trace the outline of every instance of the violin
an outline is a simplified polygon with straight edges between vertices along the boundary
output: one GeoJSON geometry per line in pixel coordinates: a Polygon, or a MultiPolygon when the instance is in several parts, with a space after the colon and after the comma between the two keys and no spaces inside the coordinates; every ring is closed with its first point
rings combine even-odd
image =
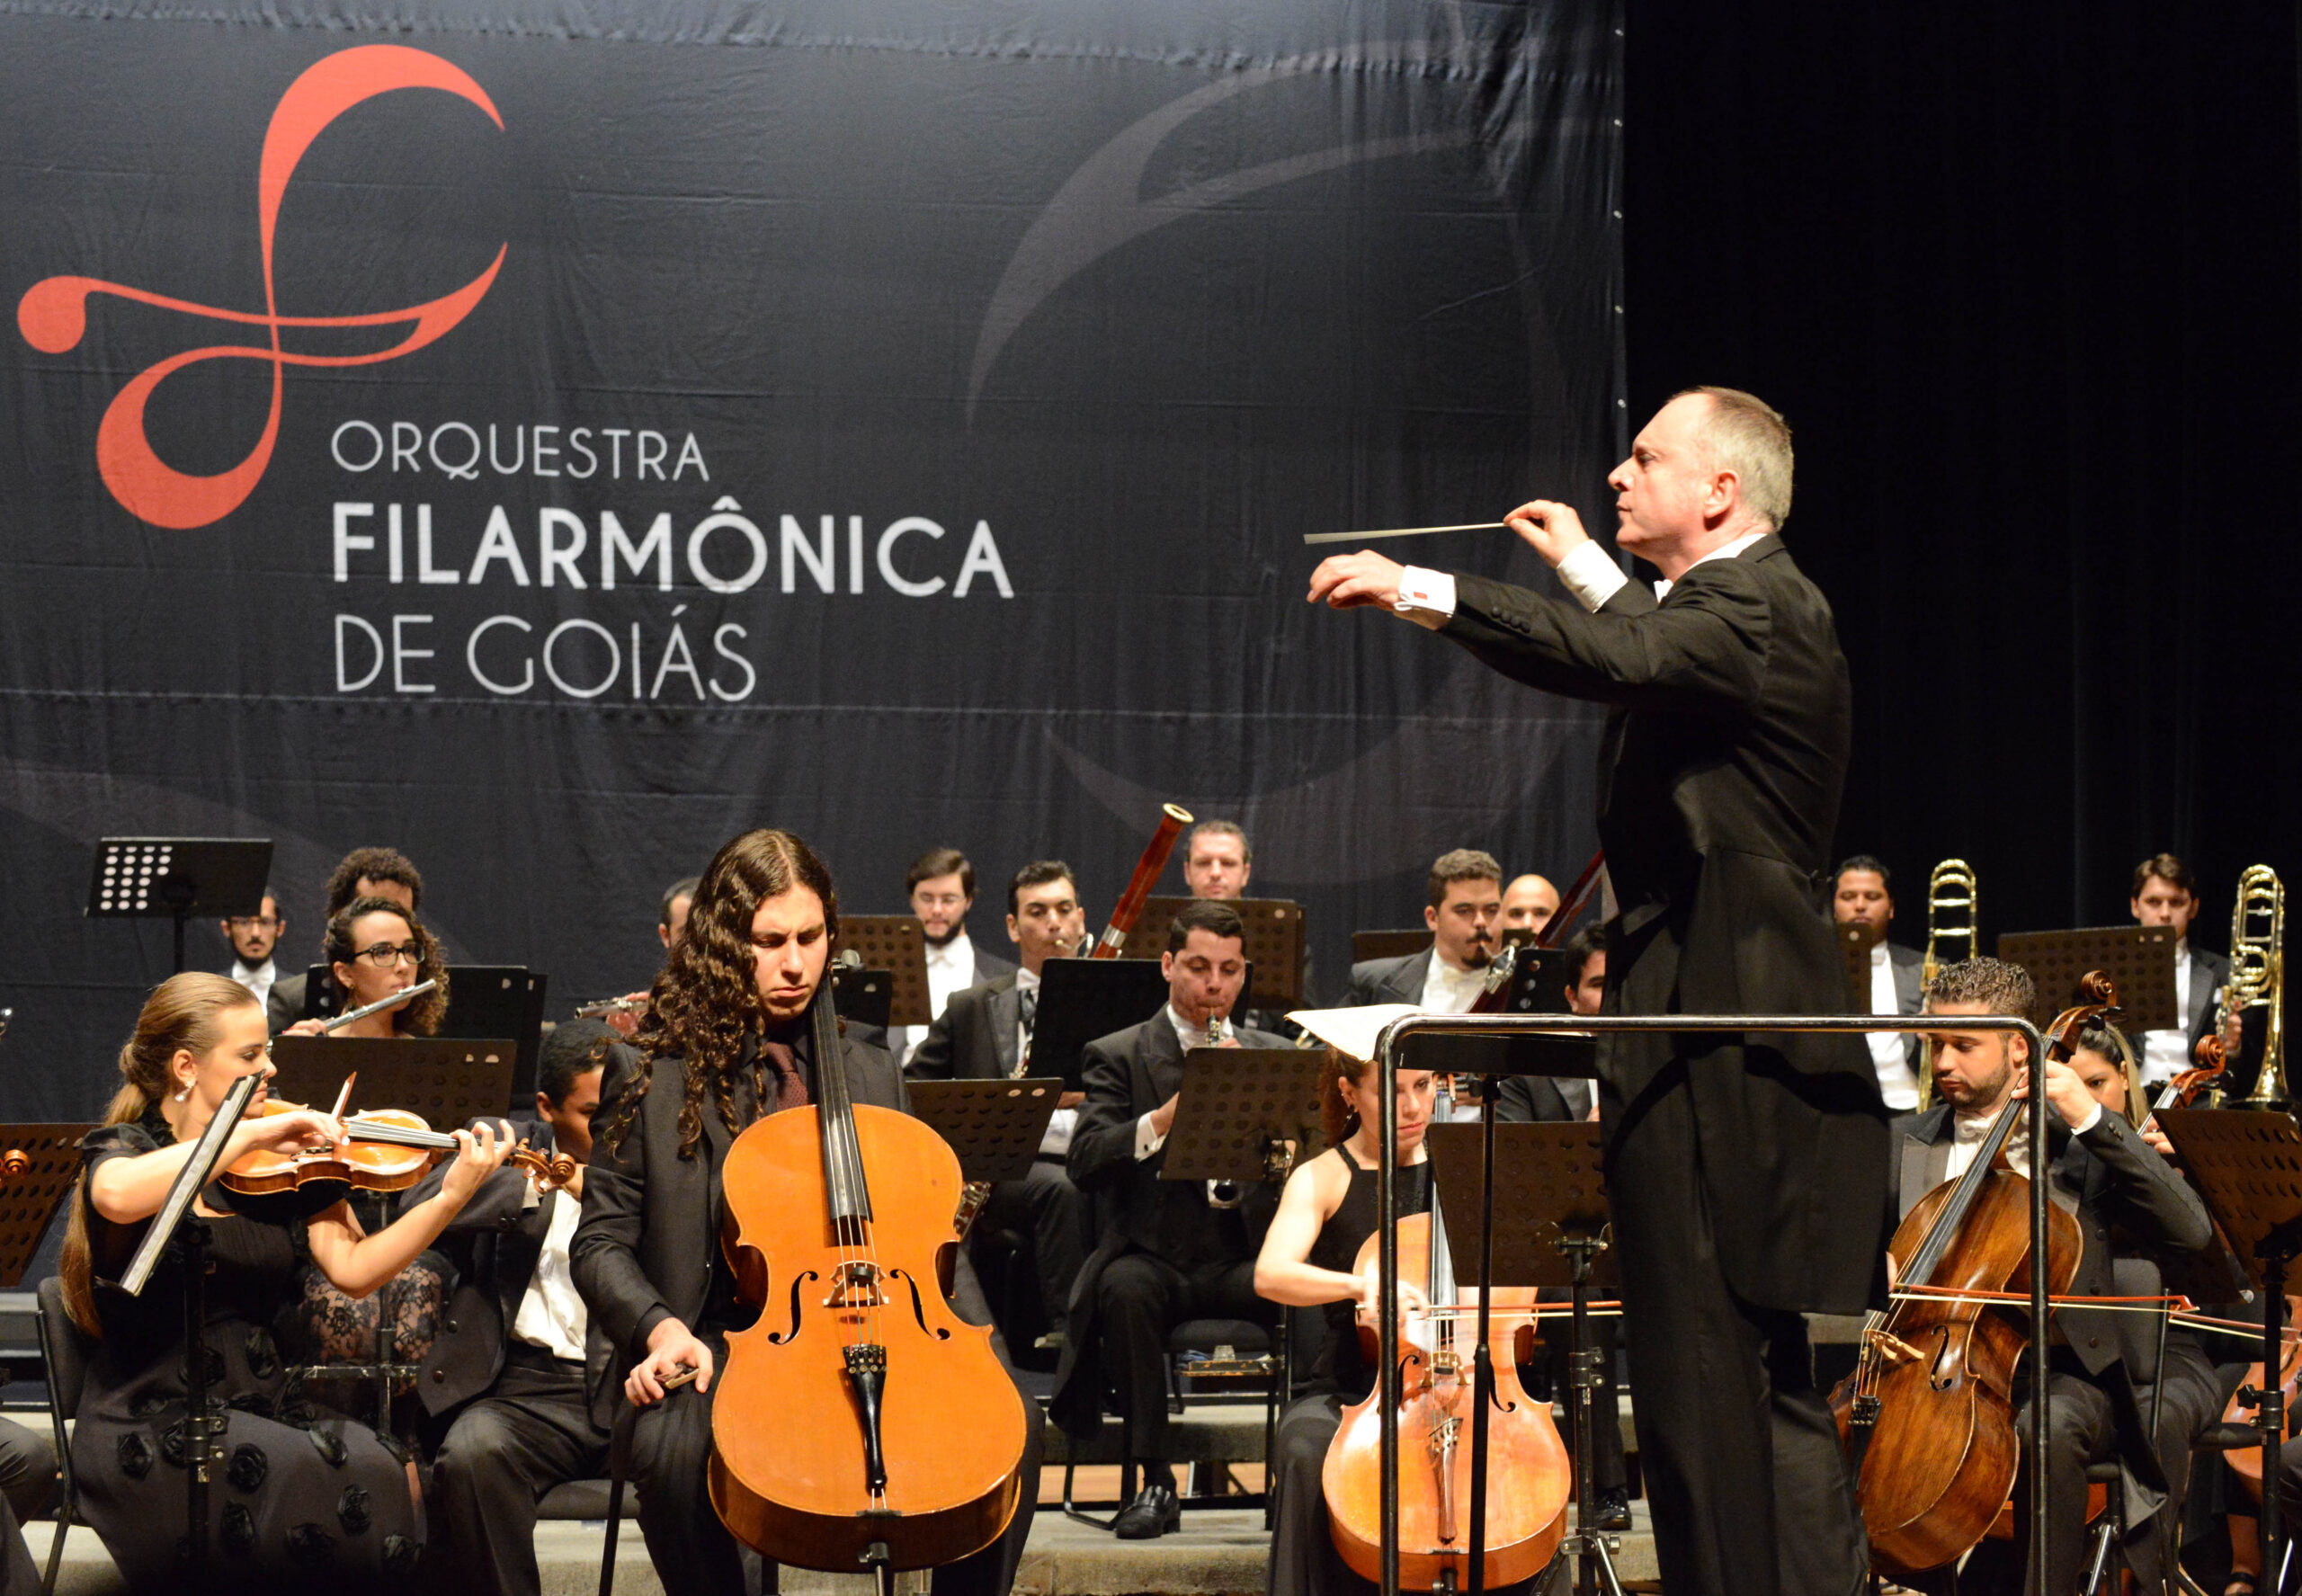
{"type": "MultiPolygon", "coordinates": [[[[351,1137],[344,1142],[287,1152],[261,1149],[248,1153],[225,1168],[219,1178],[225,1190],[241,1196],[261,1196],[301,1190],[308,1186],[338,1183],[358,1190],[381,1192],[402,1190],[416,1183],[442,1155],[457,1151],[455,1137],[432,1130],[423,1118],[402,1109],[369,1110],[342,1121],[351,1137]]],[[[558,1187],[574,1180],[577,1166],[567,1154],[547,1155],[530,1147],[514,1147],[505,1163],[527,1170],[543,1187],[558,1187]]],[[[305,1105],[269,1101],[247,1110],[246,1118],[268,1118],[301,1110],[305,1105]]]]}
{"type": "MultiPolygon", "coordinates": [[[[1891,1306],[1866,1321],[1855,1373],[1831,1395],[1842,1442],[1865,1431],[1857,1491],[1877,1569],[1888,1574],[1937,1568],[1965,1554],[1990,1530],[2012,1489],[2020,1453],[2012,1393],[2014,1371],[2029,1341],[2017,1305],[1977,1300],[1980,1293],[2028,1293],[2032,1279],[2030,1181],[2005,1164],[2004,1150],[2022,1102],[2010,1099],[1965,1174],[1930,1191],[1905,1217],[1889,1244],[1890,1257],[1903,1261],[1891,1306]],[[1942,1296],[1908,1294],[1913,1287],[1931,1288],[1942,1296]]],[[[2090,972],[2079,984],[2088,1002],[2066,1011],[2047,1029],[2048,1058],[2067,1061],[2083,1025],[2117,1003],[2115,987],[2101,972],[2090,972]]],[[[2049,1203],[2048,1293],[2066,1292],[2080,1262],[2083,1235],[2075,1217],[2049,1203]]]]}
{"type": "Polygon", "coordinates": [[[762,1311],[755,1325],[729,1334],[725,1367],[715,1383],[708,1487],[716,1512],[736,1538],[777,1561],[828,1572],[875,1572],[884,1596],[897,1570],[941,1566],[986,1547],[1004,1530],[1017,1508],[1025,1439],[1023,1405],[992,1349],[991,1332],[957,1315],[940,1282],[961,1186],[959,1164],[948,1144],[917,1118],[851,1100],[828,970],[809,1005],[817,1101],[758,1119],[737,1137],[724,1160],[721,1246],[743,1299],[762,1311]]]}
{"type": "MultiPolygon", "coordinates": [[[[1444,1226],[1433,1212],[1406,1216],[1396,1221],[1400,1277],[1422,1272],[1432,1311],[1426,1324],[1402,1328],[1398,1495],[1399,1585],[1401,1590],[1469,1586],[1469,1503],[1483,1485],[1471,1473],[1473,1375],[1458,1325],[1476,1306],[1476,1294],[1456,1291],[1444,1226]]],[[[1488,1591],[1533,1578],[1548,1566],[1564,1534],[1573,1470],[1547,1402],[1531,1402],[1519,1381],[1515,1357],[1494,1360],[1494,1412],[1490,1414],[1484,1585],[1488,1591]]],[[[1363,1578],[1380,1583],[1381,1570],[1381,1383],[1379,1378],[1365,1400],[1344,1409],[1322,1469],[1332,1538],[1345,1565],[1363,1578]]],[[[1506,1348],[1535,1320],[1538,1289],[1497,1288],[1490,1294],[1490,1333],[1506,1348]]],[[[1361,1277],[1373,1266],[1379,1232],[1362,1244],[1353,1268],[1361,1277]]]]}

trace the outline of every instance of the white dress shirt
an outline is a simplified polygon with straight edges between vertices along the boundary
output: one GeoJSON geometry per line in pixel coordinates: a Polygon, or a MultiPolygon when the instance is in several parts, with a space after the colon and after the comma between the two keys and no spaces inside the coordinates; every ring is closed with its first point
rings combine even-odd
{"type": "Polygon", "coordinates": [[[229,977],[251,992],[260,1003],[265,1002],[277,978],[276,960],[268,958],[260,967],[252,968],[236,958],[229,977]]]}
{"type": "Polygon", "coordinates": [[[1448,963],[1434,946],[1428,958],[1423,991],[1422,1007],[1427,1011],[1444,1013],[1467,1013],[1483,992],[1487,972],[1484,969],[1461,970],[1448,963]]]}
{"type": "MultiPolygon", "coordinates": [[[[1630,579],[1607,551],[1593,540],[1577,546],[1555,569],[1560,581],[1587,611],[1595,612],[1630,579]]],[[[1452,574],[1409,566],[1402,574],[1396,610],[1405,614],[1427,613],[1443,620],[1451,617],[1457,602],[1456,581],[1452,574]]],[[[1734,539],[1701,557],[1692,564],[1738,556],[1769,532],[1761,530],[1734,539]]],[[[1657,580],[1655,584],[1657,600],[1666,596],[1673,584],[1669,580],[1657,580]]]]}
{"type": "Polygon", "coordinates": [[[2147,1030],[2140,1034],[2142,1074],[2146,1086],[2162,1083],[2192,1066],[2188,1034],[2183,1026],[2190,1012],[2192,963],[2185,937],[2174,945],[2176,1029],[2147,1030]]]}
{"type": "MultiPolygon", "coordinates": [[[[1886,1106],[1898,1111],[1914,1110],[1919,1105],[1920,1089],[1918,1079],[1909,1062],[1909,1038],[1899,1032],[1869,1032],[1867,1039],[1886,1106]]],[[[1887,943],[1883,940],[1871,950],[1870,1012],[1881,1015],[1897,1015],[1900,1010],[1887,943]]]]}
{"type": "MultiPolygon", "coordinates": [[[[1995,1114],[1970,1116],[1954,1113],[1954,1137],[1945,1177],[1953,1181],[1962,1176],[1974,1161],[1995,1120],[1995,1114]]],[[[2029,1175],[2029,1137],[2027,1126],[2019,1121],[2006,1141],[2004,1150],[2008,1164],[2017,1174],[2029,1175]]],[[[2100,1122],[2103,1110],[2097,1103],[2073,1130],[2074,1136],[2090,1131],[2100,1122]]]]}
{"type": "MultiPolygon", "coordinates": [[[[1057,1107],[1053,1112],[1039,1149],[1039,1155],[1044,1158],[1066,1159],[1078,1116],[1078,1109],[1057,1107]]],[[[1017,989],[1019,993],[1037,993],[1041,985],[1041,976],[1027,968],[1019,968],[1017,972],[1017,989]]],[[[1032,1027],[1022,1021],[1019,1012],[1016,1057],[1021,1059],[1027,1056],[1031,1043],[1032,1027]]]]}
{"type": "MultiPolygon", "coordinates": [[[[974,951],[967,932],[963,929],[941,948],[931,943],[925,948],[925,964],[929,991],[931,1021],[941,1017],[951,995],[976,984],[974,951]]],[[[890,1027],[891,1049],[900,1062],[907,1064],[914,1050],[925,1038],[929,1026],[890,1027]]]]}
{"type": "Polygon", "coordinates": [[[511,1332],[515,1340],[544,1349],[561,1360],[584,1362],[588,1312],[572,1280],[568,1248],[581,1216],[581,1203],[560,1190],[537,1194],[531,1189],[531,1199],[555,1205],[532,1279],[516,1314],[511,1332]]]}

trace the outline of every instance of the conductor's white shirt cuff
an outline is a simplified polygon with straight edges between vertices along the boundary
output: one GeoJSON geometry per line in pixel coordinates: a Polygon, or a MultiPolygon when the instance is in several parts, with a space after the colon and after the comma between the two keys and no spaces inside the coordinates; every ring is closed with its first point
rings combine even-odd
{"type": "Polygon", "coordinates": [[[1629,579],[1599,544],[1593,541],[1578,545],[1556,568],[1558,578],[1587,611],[1596,613],[1629,579]]]}
{"type": "Polygon", "coordinates": [[[1164,1134],[1155,1131],[1152,1126],[1150,1114],[1147,1114],[1138,1119],[1136,1128],[1134,1155],[1138,1161],[1146,1160],[1155,1155],[1164,1145],[1164,1134]]]}
{"type": "Polygon", "coordinates": [[[1457,603],[1456,580],[1450,573],[1410,566],[1403,570],[1395,608],[1397,612],[1422,620],[1427,616],[1436,616],[1441,622],[1452,618],[1457,603]]]}

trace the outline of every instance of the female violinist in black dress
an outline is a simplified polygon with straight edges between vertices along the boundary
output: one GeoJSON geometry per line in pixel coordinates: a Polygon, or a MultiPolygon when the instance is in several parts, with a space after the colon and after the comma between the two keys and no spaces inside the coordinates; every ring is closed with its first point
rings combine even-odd
{"type": "MultiPolygon", "coordinates": [[[[172,1253],[138,1297],[113,1288],[196,1141],[237,1077],[269,1070],[264,1009],[245,988],[222,976],[186,972],[164,982],[148,999],[119,1061],[124,1082],[101,1128],[89,1135],[60,1272],[71,1315],[94,1342],[71,1449],[83,1510],[132,1589],[173,1589],[183,1583],[178,1556],[185,1528],[183,1281],[172,1253]]],[[[368,1428],[284,1402],[285,1372],[273,1325],[299,1298],[290,1199],[275,1199],[263,1217],[228,1212],[211,1184],[197,1208],[211,1226],[205,1338],[210,1393],[227,1409],[223,1466],[210,1488],[210,1551],[219,1581],[236,1589],[368,1589],[409,1573],[424,1539],[413,1470],[368,1428]]],[[[344,1291],[362,1296],[396,1274],[435,1238],[507,1150],[485,1128],[456,1133],[460,1147],[438,1194],[378,1234],[366,1235],[340,1196],[304,1218],[311,1259],[344,1291]]],[[[253,1151],[324,1143],[342,1129],[328,1113],[300,1110],[242,1121],[226,1147],[225,1163],[253,1151]]]]}
{"type": "MultiPolygon", "coordinates": [[[[1352,1273],[1358,1251],[1377,1228],[1380,1126],[1379,1074],[1371,1063],[1330,1052],[1333,1065],[1321,1102],[1330,1149],[1298,1166],[1289,1179],[1256,1262],[1254,1288],[1264,1297],[1290,1306],[1323,1308],[1325,1332],[1308,1389],[1289,1404],[1280,1422],[1271,1485],[1278,1502],[1267,1587],[1271,1596],[1342,1596],[1375,1590],[1343,1563],[1330,1534],[1321,1473],[1344,1405],[1363,1400],[1374,1384],[1375,1369],[1362,1358],[1357,1326],[1374,1324],[1377,1277],[1352,1273]]],[[[1423,1135],[1432,1118],[1436,1080],[1431,1072],[1397,1071],[1395,1112],[1399,1164],[1395,1187],[1396,1213],[1402,1217],[1429,1210],[1430,1172],[1423,1135]]],[[[1411,1313],[1426,1306],[1418,1284],[1403,1279],[1399,1285],[1402,1308],[1411,1313]]]]}

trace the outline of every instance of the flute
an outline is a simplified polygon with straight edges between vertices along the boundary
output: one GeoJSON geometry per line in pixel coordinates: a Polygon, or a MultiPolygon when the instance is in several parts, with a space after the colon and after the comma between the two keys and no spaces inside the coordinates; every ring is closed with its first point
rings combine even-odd
{"type": "Polygon", "coordinates": [[[579,1006],[573,1016],[577,1019],[598,1019],[612,1014],[645,1010],[651,1001],[651,994],[643,993],[623,997],[600,1000],[579,1006]]]}
{"type": "Polygon", "coordinates": [[[326,1021],[323,1028],[323,1034],[331,1032],[370,1015],[394,1007],[436,988],[437,979],[426,979],[390,996],[346,1012],[326,1021]]]}

